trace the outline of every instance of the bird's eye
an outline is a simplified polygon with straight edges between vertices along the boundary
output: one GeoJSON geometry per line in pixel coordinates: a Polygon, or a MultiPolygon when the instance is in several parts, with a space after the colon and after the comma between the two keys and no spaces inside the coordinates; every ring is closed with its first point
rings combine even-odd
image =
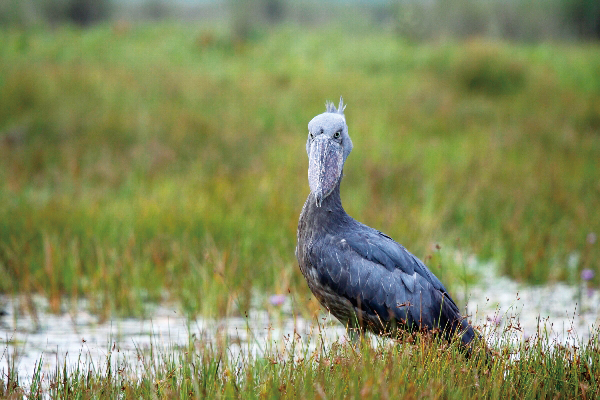
{"type": "Polygon", "coordinates": [[[311,132],[309,132],[309,135],[310,139],[313,139],[314,137],[313,133],[311,132]]]}
{"type": "Polygon", "coordinates": [[[324,132],[323,128],[320,129],[320,134],[323,134],[324,132]]]}
{"type": "Polygon", "coordinates": [[[334,138],[336,139],[340,138],[341,134],[341,132],[340,131],[336,131],[334,134],[334,138]]]}

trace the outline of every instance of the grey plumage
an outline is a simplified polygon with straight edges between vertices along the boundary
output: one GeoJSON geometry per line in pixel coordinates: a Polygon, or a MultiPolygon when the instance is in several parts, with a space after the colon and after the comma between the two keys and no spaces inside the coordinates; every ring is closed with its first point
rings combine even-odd
{"type": "Polygon", "coordinates": [[[455,333],[460,334],[463,344],[468,344],[478,335],[461,315],[458,308],[439,279],[417,258],[390,237],[351,218],[343,209],[339,190],[343,172],[343,166],[352,148],[344,113],[345,106],[341,98],[337,108],[330,102],[326,102],[326,112],[313,118],[308,125],[309,131],[306,148],[309,159],[309,184],[311,191],[301,212],[298,228],[296,253],[300,268],[316,298],[346,327],[380,334],[388,332],[398,327],[406,329],[439,329],[448,339],[455,333]]]}
{"type": "Polygon", "coordinates": [[[326,101],[326,112],[331,113],[337,113],[343,115],[344,115],[344,111],[346,107],[347,106],[343,103],[343,99],[344,98],[340,97],[340,103],[336,110],[336,108],[333,102],[329,101],[326,101]]]}

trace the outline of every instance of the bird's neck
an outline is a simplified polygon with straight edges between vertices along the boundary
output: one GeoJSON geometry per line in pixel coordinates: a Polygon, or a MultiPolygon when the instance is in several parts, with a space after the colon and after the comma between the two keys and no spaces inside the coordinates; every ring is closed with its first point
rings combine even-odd
{"type": "Polygon", "coordinates": [[[323,199],[320,208],[316,204],[316,199],[313,193],[311,191],[310,197],[312,198],[312,202],[315,208],[319,209],[321,208],[328,212],[343,210],[341,199],[340,190],[341,178],[337,183],[332,192],[328,196],[323,199]]]}
{"type": "Polygon", "coordinates": [[[340,195],[340,187],[341,179],[340,179],[333,190],[328,196],[324,198],[320,206],[317,207],[315,195],[311,192],[308,197],[304,206],[300,219],[301,225],[303,221],[310,221],[310,225],[317,226],[328,227],[333,228],[333,225],[340,223],[345,223],[350,218],[343,208],[340,195]]]}

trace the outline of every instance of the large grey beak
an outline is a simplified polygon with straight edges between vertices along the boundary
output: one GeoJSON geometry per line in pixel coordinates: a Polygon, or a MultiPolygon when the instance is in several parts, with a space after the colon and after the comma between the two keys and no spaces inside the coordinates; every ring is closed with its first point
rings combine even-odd
{"type": "Polygon", "coordinates": [[[316,199],[316,205],[320,207],[324,198],[326,198],[334,189],[337,184],[342,172],[343,164],[343,150],[340,144],[322,134],[313,140],[310,147],[308,177],[310,188],[316,199]]]}

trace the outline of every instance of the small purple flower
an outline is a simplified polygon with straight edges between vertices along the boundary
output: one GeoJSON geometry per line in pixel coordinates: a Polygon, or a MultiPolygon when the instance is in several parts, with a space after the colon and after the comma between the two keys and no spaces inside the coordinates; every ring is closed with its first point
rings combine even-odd
{"type": "Polygon", "coordinates": [[[590,269],[583,269],[581,272],[581,279],[585,281],[589,281],[589,280],[593,279],[594,275],[594,271],[590,269]]]}
{"type": "Polygon", "coordinates": [[[502,317],[496,314],[492,317],[489,317],[488,315],[487,320],[489,321],[496,326],[499,326],[502,322],[502,317]]]}
{"type": "Polygon", "coordinates": [[[596,242],[597,238],[597,237],[596,233],[592,232],[591,232],[587,235],[586,240],[588,244],[594,244],[596,242]]]}
{"type": "Polygon", "coordinates": [[[278,294],[270,296],[269,300],[270,304],[276,306],[280,306],[285,302],[286,298],[286,296],[285,295],[278,294]]]}

